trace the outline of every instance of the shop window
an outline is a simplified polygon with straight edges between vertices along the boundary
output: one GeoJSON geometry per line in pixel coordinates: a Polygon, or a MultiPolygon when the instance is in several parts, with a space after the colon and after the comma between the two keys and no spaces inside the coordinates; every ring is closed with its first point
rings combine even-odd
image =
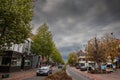
{"type": "Polygon", "coordinates": [[[82,58],[79,60],[84,61],[85,61],[85,58],[82,58]]]}
{"type": "Polygon", "coordinates": [[[0,56],[0,65],[2,65],[2,56],[0,56]]]}
{"type": "Polygon", "coordinates": [[[31,66],[31,61],[29,60],[25,60],[25,66],[31,66]]]}
{"type": "Polygon", "coordinates": [[[17,65],[17,61],[16,58],[12,58],[11,62],[11,66],[16,66],[17,65]]]}
{"type": "Polygon", "coordinates": [[[21,59],[19,58],[12,58],[11,62],[11,66],[21,66],[21,59]]]}
{"type": "Polygon", "coordinates": [[[21,58],[17,58],[17,66],[21,66],[22,59],[21,58]]]}
{"type": "Polygon", "coordinates": [[[2,61],[1,65],[5,66],[9,66],[10,64],[11,58],[9,57],[2,57],[2,61]]]}

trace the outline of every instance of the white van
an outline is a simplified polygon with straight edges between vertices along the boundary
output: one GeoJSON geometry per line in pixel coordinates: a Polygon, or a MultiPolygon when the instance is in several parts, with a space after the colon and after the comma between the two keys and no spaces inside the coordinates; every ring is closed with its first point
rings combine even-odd
{"type": "Polygon", "coordinates": [[[88,66],[88,63],[84,62],[86,61],[81,61],[80,64],[80,70],[82,71],[86,71],[88,66]]]}

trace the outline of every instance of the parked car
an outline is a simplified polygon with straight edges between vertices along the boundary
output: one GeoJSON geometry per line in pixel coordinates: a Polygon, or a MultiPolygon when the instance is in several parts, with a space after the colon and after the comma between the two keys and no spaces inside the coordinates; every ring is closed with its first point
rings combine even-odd
{"type": "Polygon", "coordinates": [[[52,74],[52,68],[49,66],[44,66],[40,68],[36,71],[36,75],[38,76],[41,75],[45,75],[49,76],[47,75],[52,74]]]}
{"type": "Polygon", "coordinates": [[[89,60],[87,69],[88,73],[93,73],[93,74],[98,72],[97,69],[98,71],[98,66],[95,62],[91,61],[90,62],[89,60]]]}
{"type": "Polygon", "coordinates": [[[102,63],[101,66],[101,70],[103,73],[106,72],[106,63],[102,63]]]}
{"type": "Polygon", "coordinates": [[[95,73],[96,71],[96,70],[95,66],[90,65],[90,67],[89,65],[87,69],[88,73],[95,73]]]}
{"type": "Polygon", "coordinates": [[[88,66],[87,67],[87,63],[80,63],[80,70],[82,71],[86,71],[88,66]]]}
{"type": "Polygon", "coordinates": [[[63,68],[63,65],[61,63],[59,66],[58,64],[58,69],[61,68],[63,68]]]}
{"type": "Polygon", "coordinates": [[[106,66],[106,72],[113,72],[114,68],[114,65],[111,63],[107,63],[106,66]]]}

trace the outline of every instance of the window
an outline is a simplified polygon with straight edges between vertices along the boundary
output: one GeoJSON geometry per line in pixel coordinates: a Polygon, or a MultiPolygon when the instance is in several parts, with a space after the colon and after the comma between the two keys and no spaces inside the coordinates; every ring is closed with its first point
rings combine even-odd
{"type": "Polygon", "coordinates": [[[0,56],[0,65],[2,65],[2,56],[0,56]]]}
{"type": "Polygon", "coordinates": [[[16,66],[17,64],[17,59],[16,58],[12,58],[11,62],[11,66],[16,66]]]}
{"type": "Polygon", "coordinates": [[[88,65],[95,66],[95,63],[88,63],[90,64],[88,65]]]}
{"type": "Polygon", "coordinates": [[[25,66],[31,66],[31,61],[29,60],[25,60],[25,66]]]}
{"type": "Polygon", "coordinates": [[[112,65],[107,65],[108,68],[112,68],[112,65]]]}
{"type": "Polygon", "coordinates": [[[2,57],[1,65],[5,66],[9,66],[10,65],[10,61],[11,61],[10,57],[2,57]]]}
{"type": "Polygon", "coordinates": [[[17,66],[21,66],[22,59],[21,58],[17,58],[17,66]]]}
{"type": "Polygon", "coordinates": [[[85,61],[85,58],[81,58],[81,61],[85,61]]]}
{"type": "Polygon", "coordinates": [[[82,63],[79,65],[84,66],[85,66],[85,63],[82,63]]]}
{"type": "Polygon", "coordinates": [[[21,58],[12,58],[11,62],[11,66],[21,66],[21,58]]]}

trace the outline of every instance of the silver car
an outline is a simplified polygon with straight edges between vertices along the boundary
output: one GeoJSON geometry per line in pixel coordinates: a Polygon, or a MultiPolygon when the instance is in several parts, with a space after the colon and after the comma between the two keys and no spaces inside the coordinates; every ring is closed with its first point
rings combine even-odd
{"type": "Polygon", "coordinates": [[[52,70],[50,66],[46,66],[39,68],[36,72],[37,77],[38,76],[41,75],[45,75],[49,76],[47,75],[52,74],[52,70]]]}

